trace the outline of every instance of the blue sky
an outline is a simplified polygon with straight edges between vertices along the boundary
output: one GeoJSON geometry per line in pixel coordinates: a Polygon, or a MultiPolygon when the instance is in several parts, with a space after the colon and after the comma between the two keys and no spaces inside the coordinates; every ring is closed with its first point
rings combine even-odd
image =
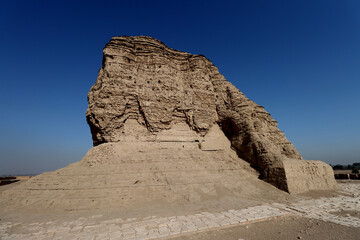
{"type": "Polygon", "coordinates": [[[88,91],[95,82],[102,58],[102,49],[112,36],[129,35],[149,35],[162,41],[170,47],[195,54],[203,54],[213,62],[224,76],[251,99],[265,107],[279,123],[279,127],[294,144],[305,159],[318,159],[333,164],[347,164],[360,161],[360,10],[360,1],[311,0],[277,1],[131,1],[5,1],[0,1],[0,67],[1,73],[0,116],[0,174],[26,174],[54,170],[80,160],[92,145],[90,131],[85,118],[88,91]]]}

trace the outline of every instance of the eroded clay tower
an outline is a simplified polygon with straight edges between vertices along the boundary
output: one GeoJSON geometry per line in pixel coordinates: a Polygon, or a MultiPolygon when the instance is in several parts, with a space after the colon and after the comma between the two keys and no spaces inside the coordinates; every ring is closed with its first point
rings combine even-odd
{"type": "Polygon", "coordinates": [[[103,63],[96,82],[88,94],[89,107],[87,111],[87,119],[91,129],[94,145],[110,142],[130,142],[129,138],[143,142],[184,142],[188,143],[195,142],[201,150],[207,150],[208,145],[223,145],[222,138],[214,138],[212,143],[205,143],[206,136],[213,131],[220,135],[225,135],[240,158],[250,163],[252,167],[259,171],[261,178],[283,190],[296,193],[314,189],[326,189],[335,185],[330,167],[322,162],[304,161],[293,145],[277,127],[277,123],[263,107],[258,105],[249,99],[221,75],[216,67],[205,57],[201,55],[194,55],[172,49],[154,38],[141,36],[137,37],[113,37],[104,49],[103,63]],[[166,134],[167,138],[162,137],[165,132],[171,131],[181,125],[188,128],[188,134],[194,138],[188,139],[176,133],[172,134],[166,134]]]}
{"type": "Polygon", "coordinates": [[[320,161],[304,161],[293,145],[277,127],[277,123],[263,108],[247,98],[220,74],[215,66],[204,56],[194,55],[169,48],[161,42],[151,37],[137,36],[139,37],[113,37],[104,49],[102,65],[95,84],[88,93],[88,108],[86,115],[91,130],[94,146],[81,161],[53,172],[45,173],[32,178],[28,181],[2,193],[2,201],[9,208],[29,207],[33,210],[47,208],[62,209],[67,211],[111,208],[126,211],[133,209],[146,208],[148,212],[152,204],[178,204],[175,209],[192,204],[197,209],[206,204],[216,206],[239,206],[245,202],[253,204],[264,198],[277,198],[286,194],[275,187],[290,193],[298,193],[310,190],[335,189],[336,185],[331,167],[320,161]]]}

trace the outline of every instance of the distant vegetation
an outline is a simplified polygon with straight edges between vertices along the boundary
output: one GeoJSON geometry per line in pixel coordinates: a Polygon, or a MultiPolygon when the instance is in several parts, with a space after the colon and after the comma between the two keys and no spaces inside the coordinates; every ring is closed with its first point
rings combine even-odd
{"type": "Polygon", "coordinates": [[[0,177],[6,177],[21,176],[35,176],[40,174],[41,173],[36,174],[32,173],[22,173],[24,174],[19,173],[17,174],[0,174],[0,177]]]}
{"type": "Polygon", "coordinates": [[[340,164],[332,166],[334,170],[352,170],[353,173],[358,173],[360,169],[360,162],[356,162],[358,163],[354,163],[351,165],[340,165],[340,164]]]}

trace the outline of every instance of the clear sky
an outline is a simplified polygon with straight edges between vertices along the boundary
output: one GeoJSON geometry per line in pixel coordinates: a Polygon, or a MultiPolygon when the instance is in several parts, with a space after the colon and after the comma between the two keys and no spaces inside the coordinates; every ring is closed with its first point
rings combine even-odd
{"type": "Polygon", "coordinates": [[[87,93],[95,81],[101,64],[103,47],[112,36],[129,35],[149,35],[162,41],[170,47],[195,54],[203,54],[217,66],[222,74],[248,97],[264,107],[279,123],[279,127],[294,144],[305,159],[318,159],[333,164],[347,164],[360,161],[360,1],[303,0],[229,1],[88,1],[32,1],[0,0],[0,134],[0,174],[26,174],[54,170],[80,160],[92,146],[90,131],[86,121],[87,93]]]}

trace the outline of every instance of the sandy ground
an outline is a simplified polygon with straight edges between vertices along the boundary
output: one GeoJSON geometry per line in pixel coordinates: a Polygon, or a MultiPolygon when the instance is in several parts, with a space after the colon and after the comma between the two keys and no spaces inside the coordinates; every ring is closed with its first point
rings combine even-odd
{"type": "MultiPolygon", "coordinates": [[[[360,233],[360,181],[339,181],[341,188],[337,191],[319,191],[296,195],[287,195],[287,199],[278,203],[270,202],[252,207],[241,208],[237,210],[207,209],[203,212],[196,212],[189,210],[184,212],[180,211],[167,214],[144,217],[125,218],[114,211],[63,213],[58,215],[46,214],[52,212],[45,209],[36,215],[22,211],[10,218],[0,214],[0,239],[145,239],[207,239],[236,239],[345,239],[359,239],[360,233]],[[185,226],[187,230],[185,232],[180,226],[185,226]]],[[[20,182],[0,187],[0,193],[6,189],[17,186],[20,182]]],[[[157,211],[167,212],[159,204],[157,211]]]]}
{"type": "Polygon", "coordinates": [[[318,220],[310,219],[302,217],[284,217],[281,218],[244,225],[213,230],[169,238],[172,240],[178,240],[182,239],[187,240],[237,240],[242,239],[261,240],[265,239],[269,240],[288,239],[324,239],[329,240],[331,239],[336,240],[340,239],[345,240],[350,239],[354,240],[360,238],[360,228],[347,227],[341,225],[318,220]]]}

